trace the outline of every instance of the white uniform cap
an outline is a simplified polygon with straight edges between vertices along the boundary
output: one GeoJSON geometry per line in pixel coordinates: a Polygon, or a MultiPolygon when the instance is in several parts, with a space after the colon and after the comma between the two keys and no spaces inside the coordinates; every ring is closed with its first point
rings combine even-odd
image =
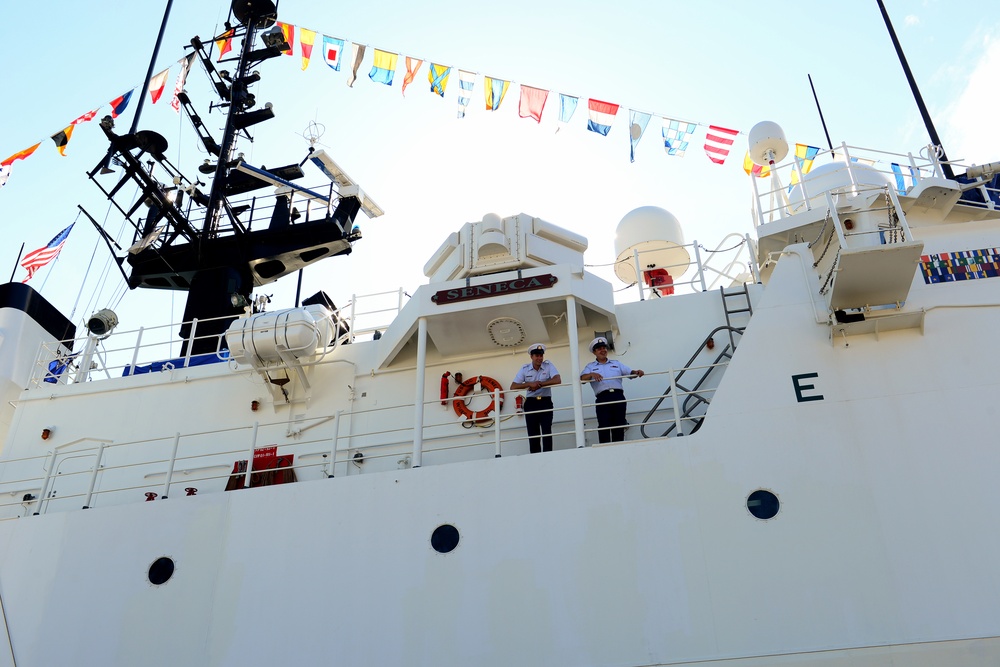
{"type": "Polygon", "coordinates": [[[544,353],[546,349],[546,345],[539,343],[533,344],[528,348],[529,355],[536,350],[540,351],[544,353]]]}
{"type": "Polygon", "coordinates": [[[589,348],[592,353],[599,344],[600,345],[608,346],[607,338],[599,336],[592,340],[589,348]]]}

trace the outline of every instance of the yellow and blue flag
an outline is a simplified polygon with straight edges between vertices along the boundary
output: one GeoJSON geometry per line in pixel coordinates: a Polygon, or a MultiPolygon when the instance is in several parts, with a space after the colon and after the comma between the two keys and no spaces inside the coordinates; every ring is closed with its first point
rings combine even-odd
{"type": "Polygon", "coordinates": [[[794,168],[790,178],[789,189],[799,182],[799,172],[803,175],[809,172],[813,165],[814,160],[820,149],[817,147],[797,143],[795,149],[795,162],[798,167],[797,171],[794,168]]]}
{"type": "Polygon", "coordinates": [[[373,66],[369,76],[374,82],[381,83],[391,86],[392,84],[398,58],[398,54],[385,51],[376,48],[374,52],[373,66]]]}
{"type": "Polygon", "coordinates": [[[430,89],[432,93],[436,93],[443,97],[450,73],[452,67],[431,63],[428,78],[430,85],[430,89]]]}
{"type": "Polygon", "coordinates": [[[508,89],[510,82],[503,80],[489,77],[485,77],[485,93],[486,109],[491,111],[498,109],[508,89]]]}

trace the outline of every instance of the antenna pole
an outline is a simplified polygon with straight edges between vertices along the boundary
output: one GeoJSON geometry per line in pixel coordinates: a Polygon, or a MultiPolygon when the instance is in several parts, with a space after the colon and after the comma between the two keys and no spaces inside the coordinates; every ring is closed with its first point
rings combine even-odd
{"type": "Polygon", "coordinates": [[[812,92],[819,116],[829,148],[832,152],[833,149],[831,140],[819,101],[812,80],[811,75],[807,74],[812,92]]]}
{"type": "Polygon", "coordinates": [[[168,20],[173,0],[167,0],[163,17],[146,76],[140,95],[129,134],[135,134],[137,129],[144,101],[153,72],[168,20]]]}
{"type": "Polygon", "coordinates": [[[955,177],[941,141],[937,133],[909,67],[882,0],[876,0],[905,75],[931,140],[940,150],[940,157],[942,170],[946,178],[953,180],[955,177]]]}

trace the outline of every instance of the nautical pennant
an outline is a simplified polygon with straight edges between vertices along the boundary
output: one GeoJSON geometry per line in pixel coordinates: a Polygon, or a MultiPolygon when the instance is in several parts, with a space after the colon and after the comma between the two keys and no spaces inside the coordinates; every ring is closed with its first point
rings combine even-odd
{"type": "Polygon", "coordinates": [[[75,125],[71,124],[61,131],[51,136],[51,138],[54,142],[60,155],[65,156],[65,150],[71,138],[75,125]]]}
{"type": "Polygon", "coordinates": [[[431,63],[429,69],[428,80],[430,84],[430,89],[432,93],[436,93],[443,97],[450,73],[452,67],[431,63]]]}
{"type": "Polygon", "coordinates": [[[21,150],[5,159],[0,164],[5,166],[11,164],[17,160],[22,160],[28,157],[36,151],[41,144],[41,142],[39,142],[30,147],[22,150],[21,150]]]}
{"type": "Polygon", "coordinates": [[[589,115],[588,130],[607,136],[619,108],[619,105],[592,99],[588,99],[589,115]]]}
{"type": "MultiPolygon", "coordinates": [[[[897,192],[900,194],[905,194],[908,188],[902,166],[897,163],[891,163],[891,169],[894,175],[897,192]]],[[[914,167],[907,164],[908,176],[910,181],[910,185],[915,186],[918,180],[919,171],[914,167]]]]}
{"type": "Polygon", "coordinates": [[[95,109],[82,115],[76,119],[71,122],[71,125],[76,125],[85,122],[91,121],[96,115],[99,109],[95,109]]]}
{"type": "Polygon", "coordinates": [[[734,142],[734,138],[739,132],[736,130],[710,125],[706,135],[704,146],[705,153],[713,163],[723,165],[734,142]]]}
{"type": "Polygon", "coordinates": [[[343,39],[329,37],[324,35],[323,42],[323,50],[325,61],[329,67],[336,71],[340,70],[341,59],[344,43],[343,39]]]}
{"type": "Polygon", "coordinates": [[[224,56],[232,49],[232,40],[236,29],[230,28],[221,35],[215,42],[219,52],[217,59],[217,62],[221,61],[224,56]]]}
{"type": "Polygon", "coordinates": [[[313,47],[315,42],[316,32],[305,28],[300,28],[299,42],[302,55],[302,64],[301,68],[304,72],[309,64],[313,47]]]}
{"type": "Polygon", "coordinates": [[[289,45],[288,49],[282,51],[283,54],[290,56],[294,54],[294,40],[295,26],[290,24],[284,23],[279,21],[274,24],[281,30],[285,42],[289,45]]]}
{"type": "Polygon", "coordinates": [[[539,123],[548,97],[549,91],[528,86],[521,84],[520,89],[519,112],[519,117],[524,118],[533,118],[539,123]]]}
{"type": "Polygon", "coordinates": [[[135,89],[133,89],[118,97],[111,101],[110,104],[112,108],[111,117],[115,118],[122,113],[128,105],[131,96],[135,89]]]}
{"type": "Polygon", "coordinates": [[[423,61],[407,56],[405,60],[406,72],[403,79],[402,86],[402,94],[405,95],[405,91],[408,85],[412,83],[421,66],[423,61]]]}
{"type": "Polygon", "coordinates": [[[156,75],[151,79],[148,88],[148,90],[151,96],[151,101],[154,105],[162,95],[169,73],[169,67],[156,75]]]}
{"type": "Polygon", "coordinates": [[[743,168],[747,175],[762,178],[768,177],[770,174],[770,166],[766,165],[759,165],[753,162],[748,151],[747,152],[743,164],[743,168]]]}
{"type": "Polygon", "coordinates": [[[75,221],[58,234],[45,246],[26,254],[21,262],[21,266],[27,270],[28,274],[21,282],[26,283],[38,270],[53,260],[58,256],[66,241],[75,223],[75,221]]]}
{"type": "Polygon", "coordinates": [[[696,128],[696,124],[672,119],[664,117],[663,122],[662,134],[664,142],[664,147],[667,154],[672,156],[683,157],[689,144],[688,137],[693,134],[696,128]]]}
{"type": "Polygon", "coordinates": [[[501,79],[497,79],[490,77],[485,77],[484,89],[486,104],[486,109],[492,111],[498,109],[508,89],[510,82],[501,79]]]}
{"type": "Polygon", "coordinates": [[[363,59],[366,48],[366,46],[361,44],[353,43],[352,46],[352,63],[350,66],[351,72],[347,78],[347,85],[352,88],[354,83],[357,79],[358,73],[363,59]]]}
{"type": "Polygon", "coordinates": [[[459,70],[459,80],[460,90],[458,98],[458,108],[457,117],[461,119],[465,117],[467,108],[471,99],[471,95],[474,85],[476,73],[459,70]]]}
{"type": "Polygon", "coordinates": [[[814,160],[820,149],[817,147],[797,143],[795,149],[795,163],[799,169],[793,168],[790,179],[789,190],[799,181],[799,171],[803,176],[810,171],[813,165],[814,160]]]}
{"type": "Polygon", "coordinates": [[[391,86],[393,81],[395,71],[398,57],[398,54],[385,51],[378,49],[374,50],[373,66],[368,77],[375,82],[391,86]]]}
{"type": "Polygon", "coordinates": [[[630,161],[635,162],[635,149],[645,131],[649,121],[651,118],[651,114],[630,109],[630,118],[629,122],[630,128],[630,161]]]}
{"type": "Polygon", "coordinates": [[[194,52],[182,58],[178,61],[180,65],[180,71],[176,80],[171,105],[175,112],[179,113],[180,104],[179,95],[183,90],[186,82],[186,78],[194,61],[196,55],[194,52]]]}
{"type": "Polygon", "coordinates": [[[564,94],[560,94],[560,108],[559,123],[556,130],[557,134],[560,128],[569,123],[578,105],[579,98],[564,94]]]}

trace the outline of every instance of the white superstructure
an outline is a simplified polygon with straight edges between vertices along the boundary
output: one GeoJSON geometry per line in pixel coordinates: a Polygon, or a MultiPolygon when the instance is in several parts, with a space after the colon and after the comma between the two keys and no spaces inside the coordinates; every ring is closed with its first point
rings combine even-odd
{"type": "Polygon", "coordinates": [[[615,305],[614,286],[583,268],[586,239],[530,215],[486,216],[450,236],[424,268],[430,282],[366,319],[365,298],[338,309],[322,305],[247,314],[218,339],[218,353],[165,358],[151,328],[77,339],[71,350],[93,350],[90,368],[16,307],[1,308],[0,366],[8,384],[26,386],[13,403],[0,466],[0,665],[571,665],[644,667],[650,665],[983,665],[1000,663],[1000,582],[994,564],[1000,540],[991,520],[1000,510],[989,416],[999,388],[1000,361],[990,352],[1000,316],[1000,217],[991,174],[964,182],[944,178],[935,159],[913,165],[914,182],[898,188],[891,170],[850,161],[861,150],[841,145],[789,188],[792,167],[775,159],[770,179],[754,179],[757,239],[728,238],[715,252],[685,240],[678,220],[662,209],[640,208],[617,229],[618,276],[635,282],[636,301],[615,305]],[[486,393],[482,375],[505,389],[535,343],[542,341],[565,382],[553,388],[555,452],[531,455],[513,392],[486,393]],[[586,344],[597,334],[609,337],[616,357],[647,375],[626,383],[629,423],[626,442],[597,446],[592,391],[574,380],[591,357],[586,344]]]}

